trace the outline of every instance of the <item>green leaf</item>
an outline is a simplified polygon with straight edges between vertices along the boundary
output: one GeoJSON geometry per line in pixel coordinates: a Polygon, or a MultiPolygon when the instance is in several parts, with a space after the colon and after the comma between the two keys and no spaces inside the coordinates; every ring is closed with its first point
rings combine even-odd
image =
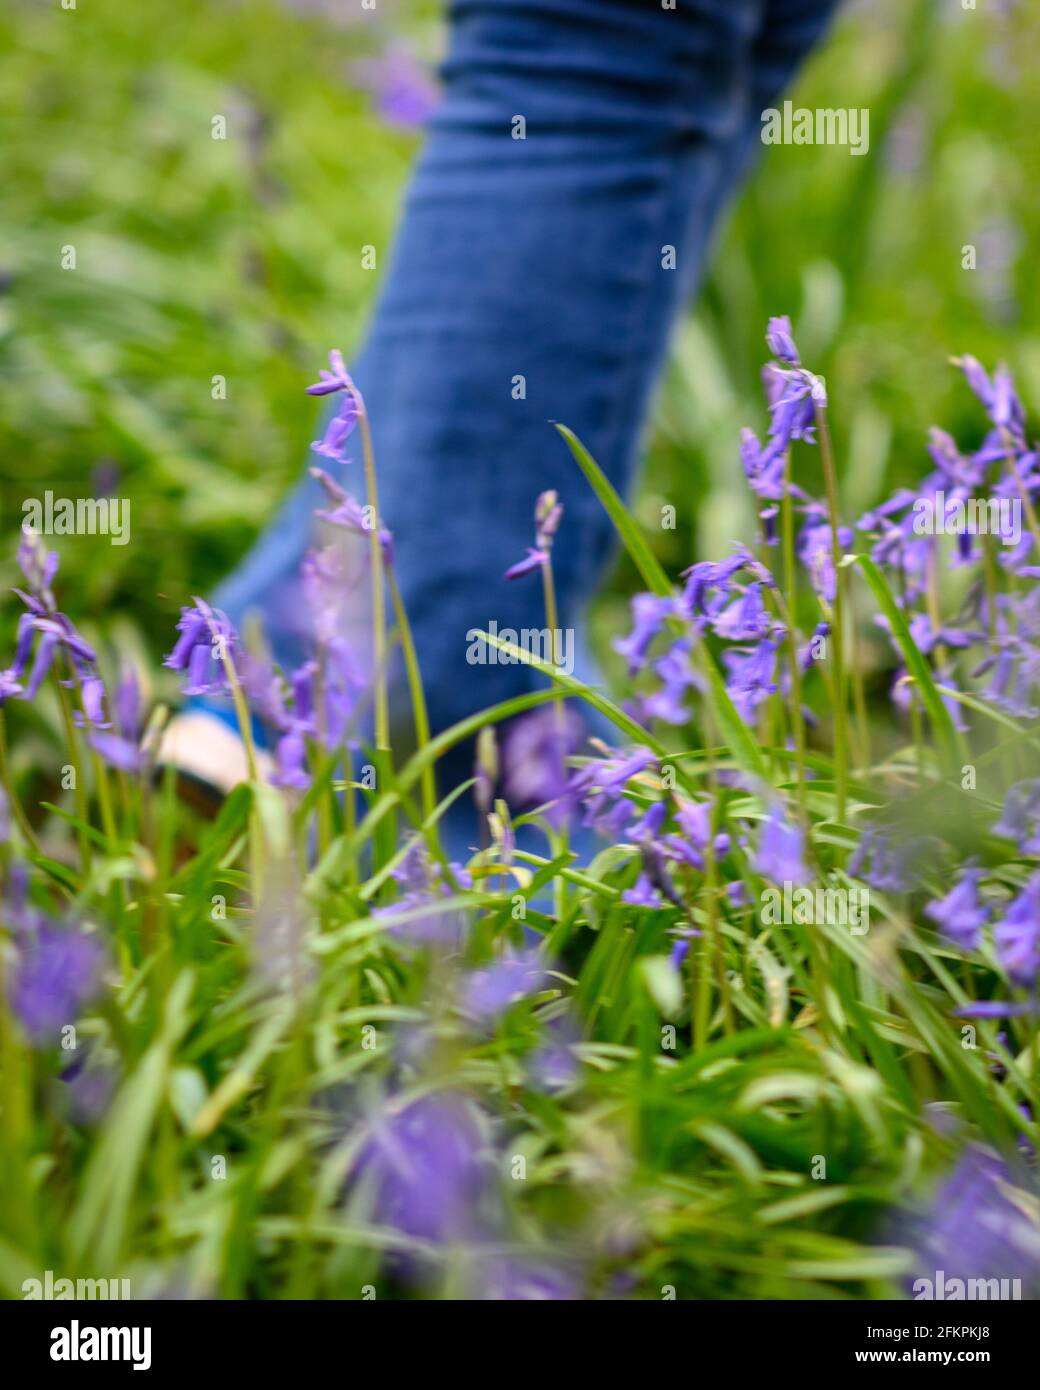
{"type": "MultiPolygon", "coordinates": [[[[613,486],[577,437],[565,426],[557,424],[557,428],[609,516],[643,580],[651,591],[662,597],[672,597],[675,591],[645,537],[613,486]]],[[[701,666],[708,685],[707,698],[718,732],[726,742],[733,757],[747,772],[760,779],[766,775],[765,764],[745,722],[741,719],[730,697],[716,662],[707,647],[701,644],[699,648],[701,666]]]]}
{"type": "Polygon", "coordinates": [[[958,748],[957,732],[935,684],[928,664],[914,641],[905,618],[881,572],[870,557],[862,555],[846,556],[847,564],[858,564],[901,650],[909,672],[919,689],[931,722],[938,746],[941,767],[946,776],[957,776],[962,760],[958,748]]]}
{"type": "Polygon", "coordinates": [[[671,596],[675,590],[642,532],[626,508],[620,496],[576,435],[564,425],[557,423],[556,427],[609,516],[648,588],[660,596],[671,596]]]}
{"type": "Polygon", "coordinates": [[[675,1018],[680,1011],[682,1004],[682,985],[679,973],[672,964],[668,956],[661,955],[644,956],[639,963],[644,982],[655,1004],[665,1018],[675,1018]]]}

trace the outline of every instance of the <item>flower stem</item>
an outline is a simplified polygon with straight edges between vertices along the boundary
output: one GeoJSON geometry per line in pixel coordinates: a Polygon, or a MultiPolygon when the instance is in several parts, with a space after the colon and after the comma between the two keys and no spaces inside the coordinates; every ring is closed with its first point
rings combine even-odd
{"type": "Polygon", "coordinates": [[[10,769],[7,751],[6,726],[2,707],[0,707],[0,784],[3,788],[9,806],[14,816],[23,837],[34,854],[39,855],[40,849],[38,841],[15,789],[10,769]]]}
{"type": "Polygon", "coordinates": [[[799,804],[804,820],[806,809],[805,763],[806,741],[804,718],[802,708],[802,675],[799,661],[797,635],[795,623],[797,612],[797,573],[795,562],[793,511],[791,492],[791,457],[789,448],[785,454],[784,482],[781,512],[785,599],[788,615],[787,627],[791,684],[791,715],[797,755],[797,783],[799,804]]]}
{"type": "MultiPolygon", "coordinates": [[[[548,549],[542,569],[544,604],[547,624],[550,634],[552,665],[558,666],[558,647],[562,647],[562,638],[558,643],[559,623],[551,556],[548,549]]],[[[562,772],[566,757],[566,714],[563,701],[556,701],[554,708],[562,772]]],[[[567,907],[567,884],[562,875],[557,875],[554,884],[554,909],[558,922],[562,922],[567,907]]],[[[567,824],[565,820],[561,823],[557,836],[557,854],[566,854],[569,849],[567,824]]]]}
{"type": "MultiPolygon", "coordinates": [[[[392,565],[387,565],[386,572],[391,600],[400,637],[409,685],[418,750],[423,748],[430,742],[430,728],[423,684],[412,631],[395,573],[392,565]]],[[[436,809],[436,794],[434,768],[431,764],[423,768],[421,776],[422,803],[424,818],[430,820],[436,809]]]]}
{"type": "Polygon", "coordinates": [[[240,734],[244,748],[250,780],[253,787],[250,815],[250,837],[251,888],[253,903],[259,903],[263,888],[263,824],[257,805],[257,794],[255,787],[259,780],[258,766],[250,712],[237,672],[225,643],[220,640],[219,647],[220,657],[226,676],[240,734]]]}
{"type": "Polygon", "coordinates": [[[832,545],[832,559],[835,575],[835,595],[833,607],[834,631],[834,687],[835,691],[834,718],[836,819],[840,823],[844,823],[847,797],[848,761],[848,729],[845,666],[844,598],[846,583],[845,571],[841,568],[841,548],[839,538],[839,503],[836,472],[826,406],[817,401],[815,408],[827,498],[832,545]]]}
{"type": "Polygon", "coordinates": [[[375,741],[377,751],[388,752],[390,747],[387,656],[388,652],[385,603],[385,567],[380,532],[378,494],[371,431],[363,398],[356,388],[351,389],[357,406],[362,448],[367,503],[371,511],[372,523],[369,532],[371,568],[374,676],[375,680],[374,703],[375,741]]]}
{"type": "Polygon", "coordinates": [[[67,690],[60,679],[55,679],[58,694],[66,743],[75,779],[74,787],[77,817],[80,822],[77,832],[82,868],[85,874],[89,871],[92,855],[89,835],[86,830],[89,823],[89,807],[84,783],[76,768],[78,745],[76,730],[67,690]]]}

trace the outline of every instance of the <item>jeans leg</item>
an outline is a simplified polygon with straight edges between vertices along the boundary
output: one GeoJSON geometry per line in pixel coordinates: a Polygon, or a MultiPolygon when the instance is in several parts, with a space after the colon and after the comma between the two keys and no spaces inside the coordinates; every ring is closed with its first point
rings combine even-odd
{"type": "MultiPolygon", "coordinates": [[[[561,625],[575,629],[614,552],[611,526],[550,422],[560,420],[575,430],[621,492],[630,485],[642,427],[675,316],[698,282],[713,226],[758,126],[762,93],[783,82],[824,21],[829,3],[706,0],[671,11],[637,0],[456,0],[444,96],[411,184],[395,251],[367,343],[353,369],[371,416],[385,521],[395,533],[398,575],[413,625],[435,730],[543,682],[524,666],[466,664],[467,630],[489,626],[539,629],[545,624],[538,578],[507,584],[501,573],[532,544],[532,509],[539,491],[556,487],[567,509],[554,555],[561,625]]],[[[305,484],[216,600],[239,622],[249,608],[261,610],[276,650],[293,659],[292,580],[311,535],[313,491],[305,484]]],[[[361,493],[357,461],[337,476],[361,493]]]]}

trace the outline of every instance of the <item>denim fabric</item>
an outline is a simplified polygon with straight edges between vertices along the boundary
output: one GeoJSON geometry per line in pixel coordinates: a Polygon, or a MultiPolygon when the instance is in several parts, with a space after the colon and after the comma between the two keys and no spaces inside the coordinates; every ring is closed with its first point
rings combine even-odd
{"type": "MultiPolygon", "coordinates": [[[[717,216],[757,147],[761,110],[772,104],[827,22],[835,0],[682,0],[670,11],[654,0],[455,0],[444,69],[445,98],[428,130],[367,342],[350,363],[372,419],[384,520],[395,534],[398,575],[414,629],[435,732],[483,706],[544,683],[525,666],[466,664],[466,630],[497,624],[518,629],[545,625],[538,576],[510,584],[501,575],[533,542],[532,508],[540,490],[556,487],[567,509],[554,555],[561,625],[580,630],[582,607],[600,583],[613,554],[612,527],[550,422],[563,421],[579,435],[622,494],[630,491],[643,424],[674,319],[698,283],[717,216]],[[676,247],[676,270],[662,267],[663,247],[676,247]],[[517,116],[526,120],[526,139],[512,138],[517,116]],[[526,400],[513,398],[517,376],[526,380],[526,400]]],[[[260,613],[276,651],[291,662],[296,654],[293,578],[313,534],[314,484],[305,482],[214,599],[239,625],[251,609],[260,613]]],[[[334,473],[363,497],[360,462],[334,473]]],[[[468,774],[461,752],[444,781],[468,774]]]]}

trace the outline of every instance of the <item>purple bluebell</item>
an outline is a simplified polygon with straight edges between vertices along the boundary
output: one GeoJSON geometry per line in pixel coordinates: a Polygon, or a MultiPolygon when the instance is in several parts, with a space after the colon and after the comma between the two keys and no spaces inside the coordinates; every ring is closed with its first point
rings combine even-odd
{"type": "Polygon", "coordinates": [[[551,1026],[547,1039],[527,1058],[527,1070],[529,1082],[532,1087],[550,1094],[567,1089],[577,1080],[580,1074],[580,1064],[574,1049],[573,1042],[557,1022],[551,1026]]]}
{"type": "Polygon", "coordinates": [[[25,578],[30,594],[40,602],[46,611],[54,611],[55,605],[50,591],[59,566],[59,557],[57,552],[47,550],[40,536],[28,527],[22,527],[17,554],[17,562],[25,578]]]}
{"type": "Polygon", "coordinates": [[[744,428],[741,432],[741,461],[747,482],[753,493],[764,500],[780,501],[784,494],[785,454],[776,440],[770,440],[764,447],[750,428],[744,428]]]}
{"type": "Polygon", "coordinates": [[[860,878],[877,890],[898,893],[908,892],[915,888],[934,858],[937,842],[933,837],[908,835],[882,828],[872,827],[864,830],[847,869],[851,876],[860,878]]]}
{"type": "Polygon", "coordinates": [[[465,1012],[486,1024],[496,1021],[516,1000],[529,997],[543,989],[547,978],[545,967],[535,948],[516,953],[509,949],[498,959],[472,972],[463,986],[462,1005],[465,1012]]]}
{"type": "Polygon", "coordinates": [[[688,568],[681,576],[686,580],[679,611],[692,622],[696,631],[700,634],[723,607],[735,589],[734,578],[739,571],[746,569],[755,581],[767,586],[776,587],[769,570],[754,557],[745,545],[737,546],[733,555],[721,561],[701,561],[688,568]]]}
{"type": "Polygon", "coordinates": [[[536,546],[545,552],[550,550],[561,523],[564,511],[563,506],[554,490],[546,490],[536,500],[535,512],[536,546]]]}
{"type": "Polygon", "coordinates": [[[1026,1299],[1040,1297],[1040,1228],[1030,1212],[1036,1209],[1038,1195],[1034,1179],[1013,1170],[994,1152],[974,1145],[965,1150],[949,1178],[942,1184],[926,1212],[901,1233],[900,1243],[912,1245],[917,1255],[913,1278],[931,1281],[931,1297],[969,1298],[969,1281],[1022,1280],[1021,1296],[1026,1299]],[[944,1283],[943,1293],[934,1288],[940,1273],[944,1283]],[[959,1293],[951,1283],[954,1279],[962,1281],[959,1293]]]}
{"type": "Polygon", "coordinates": [[[570,775],[567,762],[579,749],[587,735],[584,720],[565,704],[562,713],[555,706],[536,710],[513,721],[505,734],[502,750],[503,789],[510,806],[523,813],[540,806],[547,806],[546,816],[557,828],[567,816],[569,808],[564,799],[569,785],[570,775]]]}
{"type": "Polygon", "coordinates": [[[0,670],[0,708],[10,699],[23,693],[23,687],[13,668],[5,670],[0,670]]]}
{"type": "MultiPolygon", "coordinates": [[[[372,524],[368,508],[362,506],[323,469],[312,467],[310,473],[321,485],[331,503],[328,507],[314,510],[316,517],[332,525],[367,538],[371,534],[372,524]]],[[[392,564],[394,556],[392,533],[384,526],[380,526],[378,532],[380,544],[387,562],[392,564]]]]}
{"type": "MultiPolygon", "coordinates": [[[[416,842],[392,876],[404,891],[396,902],[375,908],[372,913],[373,918],[392,917],[411,912],[418,914],[405,922],[392,922],[387,928],[388,935],[396,941],[415,949],[450,950],[460,948],[466,933],[466,920],[460,911],[443,909],[440,900],[454,895],[455,889],[439,863],[432,863],[421,845],[416,842]]],[[[463,892],[473,887],[473,876],[462,866],[452,862],[449,867],[450,878],[463,892]]]]}
{"type": "Polygon", "coordinates": [[[644,717],[654,719],[679,727],[689,723],[690,715],[685,702],[687,691],[692,688],[701,689],[704,680],[694,667],[691,657],[691,640],[686,638],[676,641],[653,665],[653,672],[661,682],[660,688],[643,697],[641,704],[644,717]]]}
{"type": "Polygon", "coordinates": [[[131,665],[125,665],[121,671],[113,700],[113,707],[116,725],[121,735],[128,740],[137,741],[140,737],[142,726],[142,697],[139,679],[135,668],[131,665]]]}
{"type": "Polygon", "coordinates": [[[228,618],[219,610],[211,608],[203,599],[195,598],[193,606],[183,608],[177,626],[179,637],[163,663],[167,668],[188,673],[183,693],[190,695],[205,695],[227,691],[228,683],[223,657],[234,659],[237,647],[237,636],[228,618]]]}
{"type": "Polygon", "coordinates": [[[768,322],[766,340],[770,352],[787,367],[801,367],[801,360],[793,338],[790,316],[772,316],[768,322]]]}
{"type": "Polygon", "coordinates": [[[11,984],[11,1004],[27,1036],[36,1045],[59,1042],[62,1027],[77,1022],[81,1009],[97,994],[100,987],[105,954],[100,942],[75,927],[62,927],[43,922],[20,944],[19,958],[11,984]]]}
{"type": "Polygon", "coordinates": [[[640,747],[625,755],[592,760],[575,771],[568,784],[564,800],[569,807],[581,804],[585,807],[585,823],[595,826],[607,835],[619,835],[625,822],[631,818],[633,806],[624,795],[626,785],[656,761],[654,754],[648,749],[640,747]]]}
{"type": "Polygon", "coordinates": [[[349,393],[344,399],[338,411],[329,421],[321,439],[311,442],[313,451],[329,459],[340,462],[345,461],[345,447],[356,426],[360,414],[357,399],[349,393]]]}
{"type": "Polygon", "coordinates": [[[628,838],[636,843],[645,842],[655,842],[659,839],[668,815],[668,803],[662,800],[651,803],[642,816],[632,823],[627,832],[628,838]]]}
{"type": "Polygon", "coordinates": [[[24,689],[24,698],[32,700],[60,652],[64,651],[71,663],[75,673],[82,679],[91,674],[96,662],[96,653],[78,633],[69,619],[62,613],[44,608],[43,601],[16,589],[16,593],[31,610],[20,619],[16,644],[16,654],[11,673],[14,679],[20,679],[24,673],[34,638],[38,637],[32,669],[24,689]]]}
{"type": "Polygon", "coordinates": [[[963,371],[970,387],[982,403],[995,426],[1008,431],[1013,441],[1021,443],[1024,438],[1025,414],[1010,372],[1003,364],[999,365],[991,378],[974,356],[964,355],[957,362],[963,371]]]}
{"type": "Polygon", "coordinates": [[[504,573],[504,578],[511,581],[523,577],[544,567],[548,561],[548,553],[542,549],[534,548],[528,548],[527,556],[522,560],[509,567],[504,573]]]}
{"type": "MultiPolygon", "coordinates": [[[[807,512],[809,520],[799,533],[797,540],[798,555],[809,574],[812,587],[817,594],[829,603],[833,603],[836,597],[837,579],[834,560],[833,535],[829,521],[825,517],[822,509],[814,504],[807,512]]],[[[852,542],[852,533],[847,527],[840,527],[838,531],[839,552],[846,550],[852,542]]]]}
{"type": "Polygon", "coordinates": [[[1025,719],[1035,718],[1039,712],[1034,700],[1040,681],[1040,649],[1033,640],[1032,613],[1028,598],[1000,594],[992,613],[996,630],[988,637],[986,655],[971,672],[974,678],[991,672],[991,678],[984,695],[1012,716],[1025,719]]]}
{"type": "Polygon", "coordinates": [[[986,1020],[1001,1019],[1023,1016],[1037,1011],[1037,1004],[1033,1001],[1010,1002],[1006,1001],[978,1001],[959,1006],[952,1010],[952,1016],[963,1018],[974,1018],[986,1020]]]}
{"type": "MultiPolygon", "coordinates": [[[[133,773],[140,771],[146,759],[140,746],[142,730],[142,707],[140,687],[136,671],[130,666],[126,666],[121,673],[112,702],[113,724],[106,724],[97,717],[101,712],[99,707],[90,712],[92,728],[89,737],[90,744],[109,764],[122,771],[133,773]]],[[[89,682],[84,681],[84,693],[89,682]]]]}
{"type": "Polygon", "coordinates": [[[632,630],[629,636],[613,640],[613,648],[628,661],[629,674],[634,675],[645,667],[649,650],[654,640],[663,629],[667,620],[676,610],[675,600],[649,593],[638,593],[631,599],[632,619],[632,630]]]}
{"type": "Polygon", "coordinates": [[[333,394],[340,391],[353,392],[356,388],[346,367],[342,352],[334,349],[329,352],[330,370],[320,369],[319,382],[305,388],[308,394],[318,396],[333,394]]]}
{"type": "Polygon", "coordinates": [[[62,1085],[64,1107],[72,1123],[83,1126],[95,1126],[103,1119],[117,1088],[118,1075],[113,1065],[95,1057],[91,1047],[80,1047],[78,1056],[59,1074],[62,1085]]]}
{"type": "Polygon", "coordinates": [[[775,678],[778,644],[771,639],[766,639],[749,648],[729,648],[722,653],[727,670],[726,687],[740,717],[746,722],[752,722],[764,700],[779,689],[775,678]]]}
{"type": "Polygon", "coordinates": [[[1005,836],[1015,842],[1023,854],[1040,855],[1040,778],[1021,780],[1012,785],[1006,795],[1001,817],[994,826],[994,833],[1005,836]]]}
{"type": "Polygon", "coordinates": [[[831,629],[830,622],[822,621],[817,623],[812,633],[806,641],[800,648],[798,657],[800,666],[803,672],[808,672],[826,651],[826,642],[830,635],[831,629]]]}
{"type": "Polygon", "coordinates": [[[684,937],[677,937],[674,943],[669,957],[670,963],[675,970],[681,970],[689,951],[690,941],[684,937]]]}
{"type": "Polygon", "coordinates": [[[762,599],[760,583],[754,582],[747,587],[741,595],[715,617],[713,625],[716,635],[726,640],[741,641],[754,641],[768,635],[771,626],[769,617],[762,599]]]}
{"type": "Polygon", "coordinates": [[[1023,986],[1035,986],[1040,969],[1040,871],[1031,877],[1023,889],[1005,908],[1002,916],[994,928],[994,943],[998,960],[1010,979],[1016,984],[1023,986]]]}
{"type": "Polygon", "coordinates": [[[980,899],[978,888],[981,872],[978,868],[968,865],[958,882],[947,895],[925,906],[925,914],[935,922],[946,937],[966,950],[977,950],[981,943],[983,927],[989,919],[989,911],[980,899]]]}
{"type": "Polygon", "coordinates": [[[554,491],[543,492],[536,500],[535,517],[536,546],[528,549],[527,556],[506,570],[504,576],[505,580],[515,580],[544,567],[549,563],[551,548],[563,514],[563,507],[554,491]]]}
{"type": "Polygon", "coordinates": [[[337,350],[332,350],[329,355],[330,370],[320,370],[320,380],[306,388],[308,395],[325,396],[343,392],[344,397],[338,411],[328,422],[322,439],[313,443],[312,448],[321,455],[339,461],[344,460],[344,450],[347,442],[353,432],[363,408],[361,397],[346,367],[341,353],[337,350]]]}
{"type": "Polygon", "coordinates": [[[814,444],[817,405],[826,405],[826,400],[820,380],[801,370],[787,371],[775,368],[768,376],[764,376],[769,400],[770,419],[769,432],[778,449],[786,450],[793,441],[801,440],[814,444]]]}
{"type": "MultiPolygon", "coordinates": [[[[682,835],[670,838],[666,843],[676,852],[677,856],[701,871],[706,867],[704,858],[711,836],[713,810],[712,803],[707,801],[688,801],[684,799],[678,802],[675,817],[682,835]]],[[[730,836],[724,832],[719,832],[714,835],[713,852],[716,860],[722,858],[730,849],[730,836]]]]}
{"type": "Polygon", "coordinates": [[[581,1286],[574,1275],[555,1264],[537,1261],[533,1258],[501,1257],[481,1262],[478,1271],[478,1284],[476,1296],[483,1301],[580,1301],[583,1296],[581,1286]]]}
{"type": "Polygon", "coordinates": [[[740,880],[734,880],[726,886],[726,897],[732,907],[739,908],[749,906],[750,900],[746,885],[740,880]]]}
{"type": "Polygon", "coordinates": [[[106,729],[111,727],[104,710],[105,689],[103,681],[98,676],[88,676],[80,683],[80,694],[82,705],[82,711],[76,710],[73,715],[74,721],[78,727],[90,727],[96,729],[106,729]]]}
{"type": "Polygon", "coordinates": [[[761,825],[757,847],[752,860],[754,872],[776,884],[788,882],[803,886],[812,880],[804,859],[804,834],[801,828],[787,820],[779,804],[774,804],[761,825]]]}
{"type": "Polygon", "coordinates": [[[276,769],[271,779],[275,785],[289,789],[305,790],[310,784],[311,779],[307,764],[307,748],[304,736],[298,726],[294,726],[279,739],[276,748],[276,769]]]}
{"type": "Polygon", "coordinates": [[[465,1099],[444,1092],[419,1097],[404,1108],[392,1105],[372,1119],[354,1170],[355,1180],[370,1199],[375,1221],[410,1237],[440,1245],[472,1240],[483,1233],[482,1215],[491,1189],[489,1167],[482,1157],[486,1142],[474,1107],[465,1099]]]}
{"type": "Polygon", "coordinates": [[[414,129],[423,126],[436,109],[440,101],[439,87],[424,64],[404,44],[392,44],[380,57],[363,60],[355,65],[355,71],[361,85],[374,94],[380,116],[389,125],[405,129],[414,129]]]}
{"type": "Polygon", "coordinates": [[[621,897],[622,901],[628,905],[645,908],[658,909],[663,908],[665,904],[660,891],[651,878],[649,873],[644,869],[639,875],[634,886],[623,891],[621,897]]]}

